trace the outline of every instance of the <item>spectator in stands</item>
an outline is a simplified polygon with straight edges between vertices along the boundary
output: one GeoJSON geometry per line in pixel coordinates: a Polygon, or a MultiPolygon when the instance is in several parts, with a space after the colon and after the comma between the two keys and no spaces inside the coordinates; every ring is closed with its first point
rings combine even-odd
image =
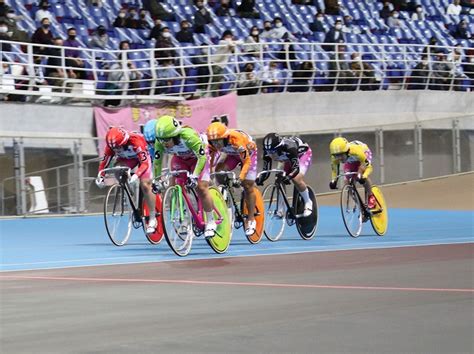
{"type": "Polygon", "coordinates": [[[162,28],[162,23],[161,19],[155,19],[154,26],[151,31],[148,39],[153,39],[157,40],[160,36],[162,28]]]}
{"type": "Polygon", "coordinates": [[[5,2],[5,0],[0,0],[0,20],[2,17],[6,17],[7,14],[10,9],[10,5],[9,7],[5,2]]]}
{"type": "Polygon", "coordinates": [[[156,42],[155,47],[155,59],[157,59],[159,64],[161,64],[166,61],[172,60],[174,62],[176,59],[176,52],[173,48],[174,46],[171,39],[172,35],[170,29],[167,27],[163,27],[161,33],[156,42]]]}
{"type": "Polygon", "coordinates": [[[314,67],[312,62],[308,61],[304,61],[299,65],[297,69],[293,71],[292,82],[288,86],[288,92],[307,92],[308,90],[312,91],[312,80],[315,72],[314,67]]]}
{"type": "Polygon", "coordinates": [[[14,9],[9,9],[6,16],[5,21],[6,23],[8,28],[8,32],[11,32],[11,40],[14,41],[25,42],[29,42],[30,40],[28,33],[25,31],[20,30],[17,26],[17,20],[22,19],[23,19],[23,16],[17,16],[15,13],[14,9]]]}
{"type": "Polygon", "coordinates": [[[380,12],[380,18],[384,19],[385,20],[389,17],[394,9],[393,4],[392,4],[388,1],[384,1],[382,10],[380,12]]]}
{"type": "Polygon", "coordinates": [[[455,47],[453,51],[448,54],[447,60],[450,64],[452,68],[452,73],[454,76],[454,85],[455,90],[461,90],[462,81],[468,78],[465,74],[463,70],[464,52],[462,46],[459,42],[455,47]]]}
{"type": "Polygon", "coordinates": [[[334,43],[341,43],[345,42],[345,39],[342,30],[343,25],[341,20],[337,19],[333,28],[330,29],[326,35],[324,42],[325,43],[330,43],[327,45],[323,45],[323,49],[327,51],[334,51],[334,43]]]}
{"type": "Polygon", "coordinates": [[[115,20],[114,19],[113,27],[124,28],[126,27],[127,23],[127,18],[126,20],[127,15],[127,11],[125,8],[121,8],[115,20]]]}
{"type": "Polygon", "coordinates": [[[197,70],[197,86],[196,95],[205,90],[210,80],[209,61],[208,59],[209,55],[209,47],[203,43],[199,45],[201,46],[198,51],[200,51],[199,55],[194,56],[191,60],[195,66],[197,70]]]}
{"type": "Polygon", "coordinates": [[[215,10],[215,14],[218,16],[223,17],[227,17],[225,16],[231,17],[235,16],[235,10],[232,8],[230,3],[229,0],[220,0],[220,6],[215,10]]]}
{"type": "Polygon", "coordinates": [[[141,9],[139,13],[139,17],[137,21],[137,29],[151,29],[151,26],[147,18],[147,11],[143,9],[141,9]]]}
{"type": "Polygon", "coordinates": [[[219,94],[220,83],[224,80],[224,71],[226,67],[229,60],[230,55],[235,52],[236,45],[240,44],[240,41],[235,41],[232,33],[229,29],[223,32],[221,39],[218,44],[219,46],[214,54],[211,58],[212,67],[211,68],[211,95],[214,97],[218,96],[219,94]]]}
{"type": "Polygon", "coordinates": [[[190,24],[187,20],[183,20],[180,24],[180,31],[178,31],[176,35],[176,39],[181,43],[194,43],[193,32],[190,24]]]}
{"type": "Polygon", "coordinates": [[[260,34],[260,38],[263,38],[270,39],[272,34],[272,22],[270,21],[264,21],[264,27],[262,33],[260,34]]]}
{"type": "Polygon", "coordinates": [[[341,7],[342,9],[341,1],[339,0],[324,0],[325,8],[325,13],[328,15],[340,15],[341,7]]]}
{"type": "Polygon", "coordinates": [[[49,50],[49,56],[47,62],[47,66],[45,70],[45,76],[48,83],[54,87],[53,90],[60,90],[62,86],[65,79],[70,78],[75,79],[76,75],[73,70],[66,65],[66,71],[63,70],[62,65],[61,47],[63,46],[63,39],[57,36],[54,40],[54,45],[58,47],[49,50]]]}
{"type": "Polygon", "coordinates": [[[452,69],[451,65],[447,62],[445,52],[439,52],[436,57],[436,61],[432,64],[432,78],[430,81],[430,88],[434,90],[448,90],[449,86],[452,82],[452,69]]]}
{"type": "Polygon", "coordinates": [[[160,94],[165,94],[172,93],[172,89],[174,85],[174,81],[181,77],[174,66],[173,60],[163,60],[162,65],[158,66],[156,70],[156,75],[158,80],[155,93],[160,94]]]}
{"type": "Polygon", "coordinates": [[[148,11],[149,11],[153,19],[159,19],[163,21],[175,21],[175,15],[171,12],[167,11],[165,7],[161,4],[160,0],[144,0],[143,3],[143,8],[148,11]]]}
{"type": "Polygon", "coordinates": [[[310,29],[314,32],[321,32],[325,33],[327,31],[326,30],[323,23],[324,23],[324,13],[320,11],[319,10],[316,14],[315,19],[309,26],[310,29]]]}
{"type": "MultiPolygon", "coordinates": [[[[50,20],[47,18],[43,18],[41,22],[41,26],[38,28],[36,30],[32,36],[31,41],[33,43],[47,45],[53,44],[53,36],[50,30],[50,20]]],[[[41,54],[43,55],[48,53],[48,48],[41,46],[34,46],[32,51],[36,54],[41,54]]],[[[62,46],[62,39],[61,44],[62,46]]]]}
{"type": "Polygon", "coordinates": [[[262,91],[264,93],[270,93],[276,91],[280,89],[283,83],[283,77],[282,73],[280,69],[278,69],[278,65],[276,61],[271,61],[264,69],[262,75],[262,86],[263,84],[262,91]]]}
{"type": "Polygon", "coordinates": [[[466,20],[464,19],[458,23],[458,24],[455,31],[452,34],[454,38],[459,39],[471,39],[471,35],[468,30],[468,24],[466,20]]]}
{"type": "MultiPolygon", "coordinates": [[[[85,71],[83,70],[85,66],[84,62],[80,56],[81,51],[73,49],[65,49],[65,55],[67,58],[67,66],[72,67],[74,71],[76,78],[81,79],[85,79],[85,71]]],[[[76,48],[80,48],[82,46],[76,38],[77,37],[77,33],[75,28],[72,27],[67,30],[68,36],[67,40],[62,44],[66,47],[76,48]]]]}
{"type": "Polygon", "coordinates": [[[337,91],[352,91],[354,88],[355,76],[351,69],[350,64],[346,57],[346,47],[343,45],[338,45],[336,49],[336,53],[330,55],[332,60],[329,63],[329,73],[328,77],[335,84],[337,91]]]}
{"type": "Polygon", "coordinates": [[[256,94],[258,91],[259,81],[257,72],[255,71],[254,64],[251,62],[246,63],[242,72],[238,74],[237,81],[237,95],[247,95],[256,94]]]}
{"type": "Polygon", "coordinates": [[[472,80],[471,85],[471,91],[474,90],[474,49],[470,49],[466,52],[466,56],[465,61],[463,65],[463,70],[467,77],[468,77],[472,80]]]}
{"type": "Polygon", "coordinates": [[[138,18],[137,11],[135,8],[131,7],[129,8],[128,9],[128,14],[126,18],[126,22],[125,27],[134,29],[138,28],[138,18]]]}
{"type": "Polygon", "coordinates": [[[260,17],[259,13],[255,10],[255,0],[242,0],[241,4],[237,7],[237,14],[239,17],[246,18],[252,18],[256,19],[260,18],[260,17]]]}
{"type": "Polygon", "coordinates": [[[52,13],[48,10],[50,6],[48,2],[49,1],[44,0],[40,2],[39,7],[40,8],[35,14],[35,18],[36,22],[41,22],[44,18],[48,18],[50,22],[52,22],[54,17],[52,13]]]}
{"type": "Polygon", "coordinates": [[[202,0],[197,0],[196,5],[198,9],[199,10],[195,12],[194,17],[194,32],[197,33],[205,33],[205,25],[209,24],[213,22],[210,12],[206,9],[202,0]]]}
{"type": "Polygon", "coordinates": [[[410,90],[422,90],[427,88],[428,80],[430,74],[429,59],[428,55],[423,55],[420,62],[413,68],[409,79],[408,88],[410,90]]]}
{"type": "Polygon", "coordinates": [[[246,54],[249,54],[255,57],[259,58],[263,49],[267,48],[267,46],[262,44],[261,43],[260,36],[259,32],[260,32],[257,26],[252,26],[250,30],[249,36],[246,38],[245,43],[244,50],[246,54]]]}
{"type": "Polygon", "coordinates": [[[350,69],[359,82],[360,90],[375,90],[375,71],[373,66],[369,63],[363,60],[360,53],[356,52],[352,52],[351,57],[352,61],[350,65],[350,69]]]}
{"type": "Polygon", "coordinates": [[[426,17],[422,6],[421,5],[417,5],[413,14],[412,15],[411,19],[415,21],[425,21],[426,19],[426,17]]]}
{"type": "MultiPolygon", "coordinates": [[[[11,32],[9,35],[8,31],[8,27],[6,21],[0,18],[0,40],[9,41],[11,40],[11,32]]],[[[7,43],[3,43],[0,48],[4,52],[11,52],[11,44],[7,43]]]]}
{"type": "Polygon", "coordinates": [[[354,27],[353,24],[353,18],[349,15],[345,15],[343,18],[344,24],[342,30],[342,32],[346,33],[359,34],[361,33],[361,31],[358,27],[354,27]]]}
{"type": "Polygon", "coordinates": [[[460,0],[454,0],[447,8],[446,14],[449,15],[454,15],[458,16],[460,15],[462,10],[462,6],[460,4],[460,0]]]}
{"type": "Polygon", "coordinates": [[[399,12],[396,10],[395,9],[387,19],[386,22],[389,28],[397,28],[401,26],[400,20],[399,17],[399,12]]]}
{"type": "Polygon", "coordinates": [[[284,39],[284,40],[288,39],[292,41],[296,41],[297,39],[293,34],[289,32],[287,28],[285,27],[281,18],[279,17],[275,17],[273,21],[273,28],[270,35],[270,38],[275,39],[284,39]]]}
{"type": "Polygon", "coordinates": [[[440,48],[436,46],[438,42],[437,38],[433,36],[434,37],[431,37],[428,44],[424,49],[422,54],[427,54],[431,55],[436,53],[440,51],[440,48]]]}
{"type": "Polygon", "coordinates": [[[109,36],[108,36],[106,28],[100,24],[94,32],[89,43],[89,47],[92,48],[106,49],[108,44],[109,36]]]}

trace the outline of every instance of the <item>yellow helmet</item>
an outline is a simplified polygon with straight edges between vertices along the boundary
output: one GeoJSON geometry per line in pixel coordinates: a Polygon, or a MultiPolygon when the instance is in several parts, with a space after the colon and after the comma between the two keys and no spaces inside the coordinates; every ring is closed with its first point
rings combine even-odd
{"type": "Polygon", "coordinates": [[[208,127],[206,131],[207,136],[208,140],[213,140],[222,139],[228,137],[229,133],[229,132],[227,128],[223,123],[219,122],[212,122],[208,127]]]}
{"type": "Polygon", "coordinates": [[[340,137],[336,137],[338,138],[333,139],[330,144],[329,146],[330,154],[333,155],[337,154],[346,153],[349,151],[349,143],[346,138],[340,137]]]}

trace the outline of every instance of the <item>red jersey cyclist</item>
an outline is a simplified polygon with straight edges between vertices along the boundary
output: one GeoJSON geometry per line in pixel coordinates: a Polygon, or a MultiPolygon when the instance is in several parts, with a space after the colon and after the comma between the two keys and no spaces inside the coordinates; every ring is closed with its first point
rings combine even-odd
{"type": "Polygon", "coordinates": [[[371,189],[372,185],[369,176],[373,170],[372,163],[372,153],[368,146],[364,143],[359,141],[354,141],[350,142],[341,136],[332,140],[329,147],[331,156],[332,170],[332,179],[329,185],[331,189],[337,189],[337,182],[336,178],[339,173],[339,167],[340,163],[344,163],[344,172],[357,172],[357,180],[364,186],[365,192],[365,197],[368,208],[371,209],[375,207],[376,201],[371,189]]]}
{"type": "MultiPolygon", "coordinates": [[[[152,191],[152,165],[150,156],[148,151],[147,144],[143,135],[137,132],[129,132],[122,128],[118,127],[111,127],[108,131],[105,138],[106,144],[104,154],[99,166],[99,172],[109,166],[114,156],[116,157],[115,166],[125,166],[133,169],[137,167],[135,172],[130,179],[130,184],[136,183],[139,179],[141,188],[147,204],[150,210],[155,210],[155,196],[152,191]]],[[[157,226],[157,222],[155,214],[151,213],[149,221],[145,231],[149,234],[154,232],[157,226]]],[[[96,183],[99,188],[105,187],[104,176],[100,176],[96,179],[96,183]]]]}
{"type": "Polygon", "coordinates": [[[228,129],[227,126],[220,122],[213,122],[208,127],[206,132],[210,147],[211,163],[211,167],[218,171],[230,171],[234,169],[240,164],[241,170],[239,178],[244,189],[244,195],[248,208],[248,222],[245,232],[247,236],[253,235],[256,230],[255,212],[256,196],[254,190],[254,186],[257,173],[257,146],[251,137],[243,131],[235,129],[228,129]]]}

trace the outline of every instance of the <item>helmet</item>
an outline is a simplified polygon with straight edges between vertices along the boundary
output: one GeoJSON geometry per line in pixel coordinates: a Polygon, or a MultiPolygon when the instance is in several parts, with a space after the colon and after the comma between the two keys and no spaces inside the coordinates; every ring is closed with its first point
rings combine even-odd
{"type": "Polygon", "coordinates": [[[207,136],[209,141],[210,140],[214,140],[221,139],[225,138],[229,136],[229,132],[227,128],[223,123],[219,122],[212,122],[208,127],[206,131],[207,136]]]}
{"type": "Polygon", "coordinates": [[[276,133],[270,133],[266,135],[263,140],[263,146],[264,150],[269,151],[275,150],[280,143],[281,143],[282,139],[280,135],[276,133]]]}
{"type": "Polygon", "coordinates": [[[151,119],[153,120],[150,120],[144,125],[143,132],[145,139],[148,143],[154,143],[154,142],[156,138],[156,128],[157,120],[155,119],[151,119]]]}
{"type": "Polygon", "coordinates": [[[333,139],[330,144],[329,146],[330,154],[333,155],[337,154],[346,153],[349,151],[349,143],[346,138],[340,137],[336,137],[338,138],[333,139]]]}
{"type": "Polygon", "coordinates": [[[113,149],[122,146],[126,144],[126,143],[129,139],[129,134],[127,131],[120,127],[111,127],[107,133],[106,136],[106,142],[109,147],[113,149]]]}
{"type": "Polygon", "coordinates": [[[182,128],[179,122],[173,117],[168,115],[165,115],[158,118],[156,125],[156,138],[171,138],[176,137],[180,133],[182,128]]]}

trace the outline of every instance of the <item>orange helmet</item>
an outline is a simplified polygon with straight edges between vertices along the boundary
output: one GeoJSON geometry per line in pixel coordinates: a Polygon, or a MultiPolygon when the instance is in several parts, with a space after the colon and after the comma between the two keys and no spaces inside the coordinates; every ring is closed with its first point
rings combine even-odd
{"type": "Polygon", "coordinates": [[[229,136],[229,131],[227,127],[223,123],[219,122],[212,122],[208,127],[206,131],[207,136],[208,140],[214,140],[226,138],[229,136]]]}
{"type": "Polygon", "coordinates": [[[117,127],[111,127],[107,133],[106,136],[106,142],[109,147],[113,149],[122,146],[126,144],[129,139],[129,133],[125,130],[123,128],[117,127]]]}

